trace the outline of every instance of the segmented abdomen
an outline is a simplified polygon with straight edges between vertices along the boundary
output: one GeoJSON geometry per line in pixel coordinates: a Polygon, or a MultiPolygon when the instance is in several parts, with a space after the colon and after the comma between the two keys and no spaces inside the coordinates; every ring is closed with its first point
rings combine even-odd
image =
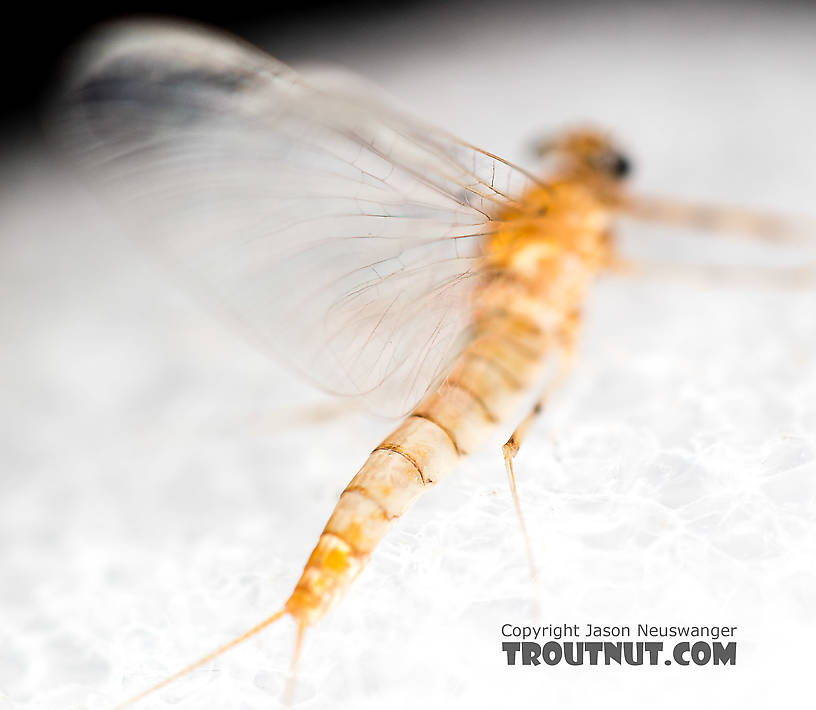
{"type": "MultiPolygon", "coordinates": [[[[531,384],[538,376],[550,350],[551,334],[522,314],[506,310],[503,306],[481,310],[474,338],[460,356],[443,384],[425,398],[403,422],[377,446],[344,491],[304,569],[303,573],[286,605],[286,610],[303,625],[311,625],[340,600],[346,588],[366,564],[369,555],[391,526],[419,497],[456,466],[460,458],[476,449],[495,426],[517,407],[531,384]]],[[[494,283],[493,287],[512,287],[508,276],[508,284],[494,283]]]]}

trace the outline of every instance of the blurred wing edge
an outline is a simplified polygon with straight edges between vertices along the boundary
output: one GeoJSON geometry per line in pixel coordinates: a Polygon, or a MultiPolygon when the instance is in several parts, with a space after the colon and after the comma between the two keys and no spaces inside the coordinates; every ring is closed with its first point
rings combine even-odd
{"type": "Polygon", "coordinates": [[[138,224],[139,240],[153,247],[187,277],[195,290],[241,326],[250,339],[330,393],[362,398],[370,410],[394,417],[405,413],[444,376],[469,339],[473,294],[486,274],[479,244],[491,229],[490,222],[507,209],[534,178],[511,164],[387,106],[383,100],[312,87],[290,68],[240,40],[186,23],[131,19],[99,29],[74,57],[63,97],[50,121],[52,133],[129,221],[138,224]]]}

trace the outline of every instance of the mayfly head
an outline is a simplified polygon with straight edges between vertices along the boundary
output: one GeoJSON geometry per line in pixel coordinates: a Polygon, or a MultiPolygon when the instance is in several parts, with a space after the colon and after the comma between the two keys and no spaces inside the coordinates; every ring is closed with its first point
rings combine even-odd
{"type": "Polygon", "coordinates": [[[590,128],[584,128],[565,132],[539,142],[536,147],[539,157],[555,160],[560,172],[565,172],[571,175],[616,182],[620,182],[631,173],[632,165],[628,157],[611,139],[605,132],[590,128]]]}

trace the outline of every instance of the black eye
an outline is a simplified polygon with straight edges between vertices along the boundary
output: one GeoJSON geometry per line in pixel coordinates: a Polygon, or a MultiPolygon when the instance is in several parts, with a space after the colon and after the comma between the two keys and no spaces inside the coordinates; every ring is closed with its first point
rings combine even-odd
{"type": "Polygon", "coordinates": [[[616,154],[611,162],[610,171],[615,177],[622,178],[627,176],[631,171],[631,163],[624,155],[616,154]]]}

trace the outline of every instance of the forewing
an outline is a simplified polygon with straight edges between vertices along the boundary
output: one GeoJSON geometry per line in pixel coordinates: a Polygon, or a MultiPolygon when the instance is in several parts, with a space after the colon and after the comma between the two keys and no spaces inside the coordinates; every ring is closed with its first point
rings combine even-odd
{"type": "Polygon", "coordinates": [[[527,176],[504,162],[377,103],[310,86],[292,70],[258,50],[227,36],[190,26],[131,22],[101,31],[80,53],[52,123],[62,144],[112,198],[141,240],[151,245],[213,303],[237,320],[253,340],[325,389],[338,394],[364,397],[371,409],[393,415],[407,411],[444,372],[468,338],[473,295],[485,273],[480,244],[493,219],[523,190],[527,176]]]}

